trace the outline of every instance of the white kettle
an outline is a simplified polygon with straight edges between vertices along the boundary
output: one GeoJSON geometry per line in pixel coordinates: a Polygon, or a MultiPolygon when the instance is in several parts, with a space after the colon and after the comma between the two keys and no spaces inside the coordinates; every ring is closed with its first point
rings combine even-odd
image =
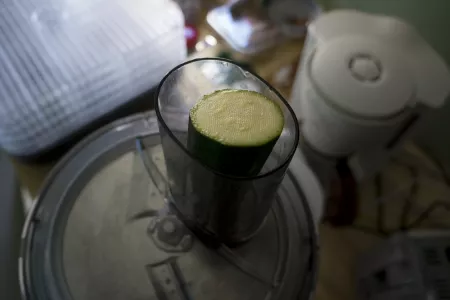
{"type": "Polygon", "coordinates": [[[429,110],[441,107],[450,91],[450,73],[444,61],[410,25],[396,18],[369,14],[351,10],[337,10],[321,15],[309,25],[307,38],[291,100],[292,105],[302,123],[302,132],[305,142],[318,153],[329,158],[348,158],[356,179],[361,179],[378,171],[388,159],[390,153],[401,143],[417,122],[429,110]]]}

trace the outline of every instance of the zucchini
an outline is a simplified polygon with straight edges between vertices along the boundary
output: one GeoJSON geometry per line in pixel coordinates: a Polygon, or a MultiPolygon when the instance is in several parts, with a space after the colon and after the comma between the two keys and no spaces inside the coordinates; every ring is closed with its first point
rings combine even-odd
{"type": "Polygon", "coordinates": [[[206,165],[223,174],[241,177],[248,176],[254,176],[259,173],[277,141],[284,127],[284,116],[280,106],[260,93],[244,90],[221,90],[205,96],[190,110],[187,149],[199,160],[206,165]]]}

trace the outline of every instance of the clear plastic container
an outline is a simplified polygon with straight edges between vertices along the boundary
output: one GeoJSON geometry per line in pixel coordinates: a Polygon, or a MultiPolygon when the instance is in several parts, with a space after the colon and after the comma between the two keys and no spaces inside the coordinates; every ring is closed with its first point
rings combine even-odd
{"type": "Polygon", "coordinates": [[[183,16],[177,5],[167,0],[99,0],[55,1],[21,0],[5,2],[0,9],[0,68],[2,72],[0,79],[0,146],[12,154],[22,156],[34,155],[58,143],[82,127],[156,86],[164,74],[186,57],[183,16]]]}
{"type": "Polygon", "coordinates": [[[233,16],[229,5],[225,5],[216,8],[210,11],[207,16],[207,20],[210,26],[235,50],[244,54],[256,54],[275,46],[280,43],[286,40],[286,38],[278,27],[267,19],[255,17],[242,17],[236,20],[233,16]]]}
{"type": "MultiPolygon", "coordinates": [[[[275,196],[297,147],[299,136],[299,127],[297,119],[289,105],[276,91],[260,78],[229,61],[218,59],[198,59],[179,65],[164,78],[158,89],[155,107],[157,113],[172,197],[175,205],[190,224],[213,242],[217,241],[234,244],[246,241],[254,235],[261,226],[271,208],[275,196]],[[259,174],[252,176],[238,177],[222,173],[198,160],[187,148],[187,141],[189,122],[189,111],[203,96],[217,90],[234,87],[246,91],[246,87],[236,87],[233,82],[251,81],[262,94],[279,105],[283,112],[285,121],[283,131],[259,174]],[[229,85],[214,83],[215,74],[201,72],[205,65],[218,70],[218,74],[227,75],[229,85]]],[[[247,161],[235,156],[236,164],[245,165],[247,161]]]]}

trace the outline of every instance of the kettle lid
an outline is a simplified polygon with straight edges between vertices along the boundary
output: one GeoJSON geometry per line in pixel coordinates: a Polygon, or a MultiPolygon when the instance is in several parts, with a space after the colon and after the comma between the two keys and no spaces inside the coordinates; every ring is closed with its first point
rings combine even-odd
{"type": "Polygon", "coordinates": [[[332,104],[348,113],[365,118],[388,118],[398,114],[419,102],[427,106],[435,108],[443,105],[446,97],[450,91],[450,74],[444,61],[410,25],[395,18],[384,16],[380,16],[349,10],[338,10],[321,16],[311,23],[308,30],[317,39],[317,47],[309,61],[308,70],[313,83],[321,95],[332,104]]]}

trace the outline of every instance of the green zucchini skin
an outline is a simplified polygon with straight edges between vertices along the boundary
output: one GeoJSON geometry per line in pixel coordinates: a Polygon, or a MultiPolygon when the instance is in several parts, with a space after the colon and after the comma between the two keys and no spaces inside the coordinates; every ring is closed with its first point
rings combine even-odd
{"type": "Polygon", "coordinates": [[[204,135],[198,131],[189,118],[188,136],[187,147],[191,154],[199,161],[218,172],[227,175],[238,177],[242,177],[255,176],[259,174],[277,141],[279,136],[262,145],[256,146],[244,146],[244,147],[225,145],[204,135]]]}

